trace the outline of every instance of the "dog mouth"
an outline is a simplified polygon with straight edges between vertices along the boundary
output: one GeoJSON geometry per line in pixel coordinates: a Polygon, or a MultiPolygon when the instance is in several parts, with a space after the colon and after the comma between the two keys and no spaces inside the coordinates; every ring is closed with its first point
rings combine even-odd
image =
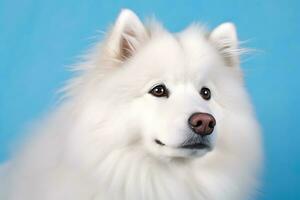
{"type": "Polygon", "coordinates": [[[189,149],[210,149],[210,146],[208,144],[202,143],[198,142],[200,143],[188,144],[180,146],[180,148],[189,149]]]}
{"type": "MultiPolygon", "coordinates": [[[[189,149],[196,150],[207,149],[211,149],[211,146],[207,143],[198,141],[198,142],[184,144],[177,147],[177,148],[182,149],[189,149]]],[[[165,144],[159,140],[158,139],[154,139],[155,143],[161,146],[166,146],[166,144],[165,144]]]]}
{"type": "Polygon", "coordinates": [[[165,146],[165,144],[159,140],[157,139],[153,140],[155,141],[155,143],[161,146],[165,146]]]}

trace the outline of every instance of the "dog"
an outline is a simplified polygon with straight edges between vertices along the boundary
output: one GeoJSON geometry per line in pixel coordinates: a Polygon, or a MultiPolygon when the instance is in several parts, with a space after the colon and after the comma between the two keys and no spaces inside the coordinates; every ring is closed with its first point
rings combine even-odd
{"type": "Polygon", "coordinates": [[[234,24],[228,22],[220,25],[211,31],[198,24],[193,24],[177,34],[168,32],[163,26],[154,20],[145,25],[132,10],[124,9],[120,13],[116,21],[102,42],[96,45],[80,64],[75,67],[79,74],[65,86],[63,100],[56,109],[37,123],[32,133],[9,162],[1,169],[0,190],[1,199],[10,200],[177,200],[236,200],[249,199],[255,195],[259,182],[259,177],[263,158],[260,129],[244,84],[239,55],[244,51],[240,47],[234,24]]]}

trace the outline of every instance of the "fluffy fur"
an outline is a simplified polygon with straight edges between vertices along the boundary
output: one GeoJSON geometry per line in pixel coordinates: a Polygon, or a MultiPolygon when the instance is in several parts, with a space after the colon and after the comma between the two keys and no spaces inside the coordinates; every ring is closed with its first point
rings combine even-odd
{"type": "Polygon", "coordinates": [[[234,25],[230,23],[222,24],[210,33],[198,25],[192,25],[180,33],[171,34],[155,21],[146,27],[131,10],[123,10],[105,40],[88,55],[85,62],[76,67],[80,72],[79,76],[72,80],[65,88],[65,99],[55,111],[42,120],[30,138],[25,143],[15,157],[3,168],[0,183],[0,199],[13,200],[155,200],[238,200],[250,198],[257,184],[257,175],[261,161],[261,146],[259,128],[243,83],[242,73],[239,66],[239,55],[240,51],[234,25]],[[213,149],[186,149],[178,148],[193,134],[187,124],[188,117],[195,112],[211,113],[217,121],[214,132],[207,138],[213,149]],[[148,93],[153,86],[162,83],[166,85],[170,93],[169,98],[157,98],[148,93]],[[208,102],[198,94],[203,86],[210,88],[212,96],[208,102]],[[157,144],[154,139],[162,141],[164,146],[157,144]]]}

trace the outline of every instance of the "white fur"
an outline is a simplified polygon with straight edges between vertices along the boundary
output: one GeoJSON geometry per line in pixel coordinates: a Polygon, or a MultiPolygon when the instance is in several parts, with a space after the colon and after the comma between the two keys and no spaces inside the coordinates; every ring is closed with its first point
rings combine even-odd
{"type": "Polygon", "coordinates": [[[71,81],[65,89],[66,96],[63,102],[54,112],[41,121],[30,138],[11,161],[10,165],[0,179],[0,198],[8,200],[126,200],[234,200],[249,199],[257,184],[257,175],[261,161],[261,144],[258,126],[247,94],[245,90],[241,71],[239,67],[238,42],[234,25],[229,23],[221,25],[210,33],[206,31],[198,25],[193,25],[178,34],[171,34],[155,22],[146,27],[131,10],[123,10],[107,38],[88,55],[86,61],[77,67],[80,71],[80,75],[71,81]],[[188,117],[195,112],[208,112],[216,118],[217,124],[213,133],[209,138],[213,145],[212,151],[200,150],[183,150],[178,147],[191,132],[187,124],[188,117]],[[170,98],[157,98],[148,93],[151,87],[162,82],[170,89],[170,98]],[[200,97],[199,92],[204,85],[212,90],[212,98],[208,102],[200,97]],[[162,141],[167,145],[161,146],[155,143],[154,138],[162,141]]]}

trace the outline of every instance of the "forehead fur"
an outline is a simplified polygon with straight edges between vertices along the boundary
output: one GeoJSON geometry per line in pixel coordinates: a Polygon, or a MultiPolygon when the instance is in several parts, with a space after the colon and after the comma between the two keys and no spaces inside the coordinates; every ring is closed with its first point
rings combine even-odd
{"type": "Polygon", "coordinates": [[[184,53],[186,62],[186,66],[190,69],[192,73],[197,69],[203,70],[207,70],[206,68],[214,67],[210,65],[220,65],[220,56],[213,44],[210,41],[208,37],[209,33],[201,26],[197,24],[194,24],[189,27],[177,35],[178,40],[182,48],[182,52],[184,53]]]}
{"type": "Polygon", "coordinates": [[[136,52],[136,55],[123,67],[130,66],[138,68],[137,71],[143,70],[149,76],[151,72],[154,77],[158,75],[154,73],[160,73],[160,76],[169,74],[173,79],[176,78],[193,77],[196,73],[199,77],[199,71],[204,74],[215,66],[220,65],[221,60],[219,58],[218,52],[210,42],[208,38],[208,33],[204,28],[199,25],[192,25],[183,31],[175,34],[172,34],[160,27],[155,26],[155,29],[148,29],[150,38],[140,50],[136,52]]]}

